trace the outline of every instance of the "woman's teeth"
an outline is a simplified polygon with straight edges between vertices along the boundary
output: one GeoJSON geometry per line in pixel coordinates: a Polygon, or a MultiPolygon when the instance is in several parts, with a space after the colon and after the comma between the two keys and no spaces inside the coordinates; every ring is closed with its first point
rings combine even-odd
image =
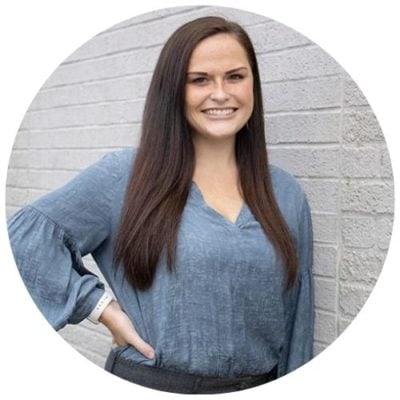
{"type": "Polygon", "coordinates": [[[214,115],[219,116],[232,114],[235,110],[234,108],[228,108],[224,109],[210,109],[203,111],[207,114],[210,115],[214,115]]]}

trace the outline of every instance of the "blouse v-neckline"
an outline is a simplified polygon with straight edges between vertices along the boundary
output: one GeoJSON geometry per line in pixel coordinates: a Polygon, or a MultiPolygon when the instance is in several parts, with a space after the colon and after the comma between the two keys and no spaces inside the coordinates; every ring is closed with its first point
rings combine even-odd
{"type": "Polygon", "coordinates": [[[236,227],[240,228],[241,224],[242,223],[247,209],[247,205],[244,200],[242,204],[239,212],[234,222],[223,215],[218,211],[207,203],[199,187],[194,180],[192,184],[193,191],[196,196],[200,202],[203,208],[205,209],[214,216],[218,218],[226,224],[230,226],[236,227]]]}

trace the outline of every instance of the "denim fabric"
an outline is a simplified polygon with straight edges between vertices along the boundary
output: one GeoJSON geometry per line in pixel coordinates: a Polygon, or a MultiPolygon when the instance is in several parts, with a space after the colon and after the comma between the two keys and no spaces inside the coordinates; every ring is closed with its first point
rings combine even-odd
{"type": "Polygon", "coordinates": [[[279,377],[306,363],[312,356],[314,312],[312,269],[313,253],[313,239],[311,214],[305,193],[295,178],[277,166],[270,166],[274,192],[281,211],[295,239],[300,263],[299,279],[290,291],[283,290],[284,270],[271,245],[248,206],[245,203],[236,222],[232,223],[206,204],[197,185],[193,181],[181,221],[177,246],[176,275],[167,271],[165,258],[161,258],[153,286],[147,291],[134,290],[123,277],[123,268],[112,269],[113,246],[117,231],[119,218],[132,164],[136,153],[134,148],[110,153],[84,171],[64,186],[18,211],[8,222],[10,241],[18,268],[29,291],[40,310],[55,329],[78,323],[88,316],[104,292],[104,288],[97,277],[87,271],[82,262],[82,256],[91,253],[122,307],[132,320],[142,338],[152,345],[156,352],[156,357],[150,361],[130,346],[122,348],[121,357],[136,363],[202,375],[220,377],[234,377],[246,375],[257,375],[270,371],[277,363],[279,377]]]}

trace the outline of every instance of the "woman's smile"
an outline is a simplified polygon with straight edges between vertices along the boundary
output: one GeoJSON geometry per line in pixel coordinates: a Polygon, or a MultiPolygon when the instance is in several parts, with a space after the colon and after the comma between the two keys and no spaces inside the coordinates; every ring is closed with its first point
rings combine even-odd
{"type": "Polygon", "coordinates": [[[212,108],[204,110],[203,112],[214,119],[225,119],[234,115],[234,114],[238,109],[239,108],[235,108],[231,107],[233,108],[212,108]]]}

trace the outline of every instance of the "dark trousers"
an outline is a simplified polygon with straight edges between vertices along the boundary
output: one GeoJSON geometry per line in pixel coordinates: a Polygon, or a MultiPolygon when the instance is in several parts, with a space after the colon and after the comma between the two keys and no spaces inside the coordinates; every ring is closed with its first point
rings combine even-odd
{"type": "Polygon", "coordinates": [[[167,392],[187,394],[209,394],[233,392],[261,385],[276,379],[276,367],[269,372],[261,375],[231,378],[209,377],[163,369],[163,368],[138,364],[120,357],[117,357],[115,353],[111,352],[107,359],[105,367],[106,370],[119,377],[139,385],[158,390],[167,392]]]}

